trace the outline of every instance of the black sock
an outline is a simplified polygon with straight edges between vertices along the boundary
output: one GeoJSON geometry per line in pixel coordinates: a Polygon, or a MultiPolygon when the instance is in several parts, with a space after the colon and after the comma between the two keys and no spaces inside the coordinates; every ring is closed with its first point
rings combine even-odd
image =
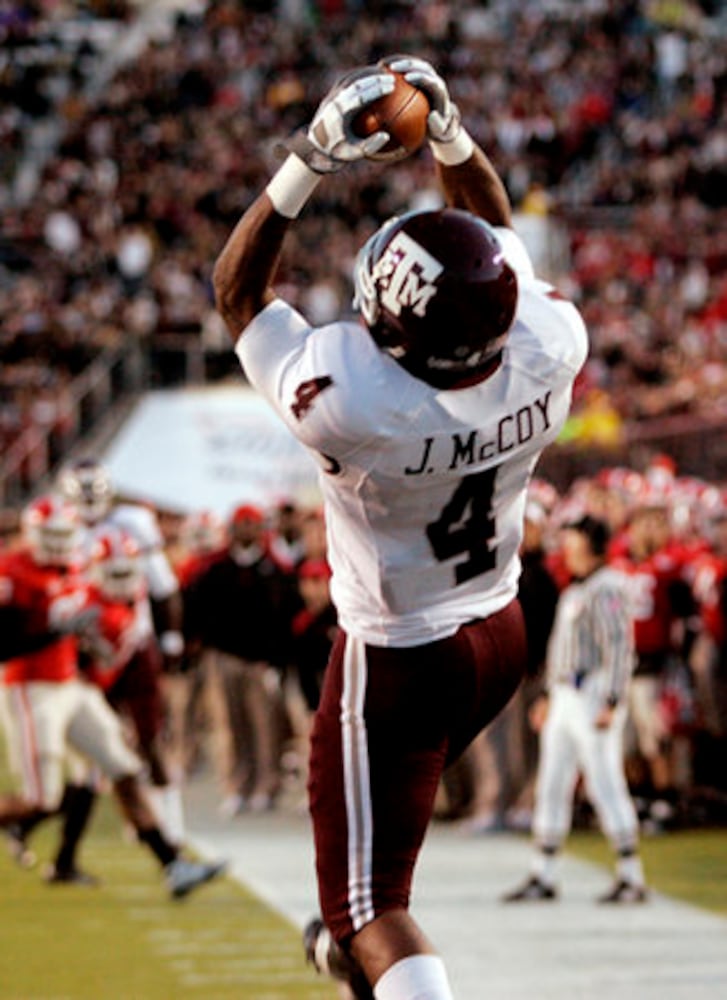
{"type": "Polygon", "coordinates": [[[66,784],[61,810],[63,817],[61,841],[55,862],[56,871],[70,871],[76,867],[75,862],[76,851],[86,829],[96,800],[96,793],[90,786],[66,784]]]}
{"type": "Polygon", "coordinates": [[[10,825],[24,840],[28,837],[38,825],[46,819],[56,814],[42,809],[38,809],[32,814],[10,825]]]}
{"type": "Polygon", "coordinates": [[[177,858],[179,851],[164,836],[158,827],[153,827],[138,831],[139,840],[146,844],[162,865],[165,866],[173,861],[177,858]]]}

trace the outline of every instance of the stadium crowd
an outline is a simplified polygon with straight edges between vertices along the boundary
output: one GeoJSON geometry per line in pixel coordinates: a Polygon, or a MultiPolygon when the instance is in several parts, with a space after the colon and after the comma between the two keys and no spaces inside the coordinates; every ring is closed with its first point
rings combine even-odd
{"type": "MultiPolygon", "coordinates": [[[[102,46],[68,33],[69,18],[129,22],[137,8],[129,3],[60,4],[14,0],[3,5],[0,134],[11,155],[0,179],[4,221],[0,250],[0,285],[4,298],[0,356],[0,439],[7,444],[27,425],[51,426],[62,417],[68,381],[102,349],[136,338],[149,347],[171,334],[202,333],[212,351],[220,347],[219,321],[211,300],[210,268],[231,224],[269,173],[278,143],[307,119],[334,75],[349,65],[371,62],[394,50],[415,52],[441,67],[471,132],[487,148],[519,212],[549,220],[566,234],[566,250],[553,277],[581,307],[591,333],[593,353],[582,378],[576,405],[588,406],[605,395],[622,423],[673,413],[718,413],[725,407],[727,316],[725,173],[727,48],[720,2],[636,0],[532,3],[283,2],[273,5],[218,0],[186,7],[167,36],[155,39],[95,93],[86,85],[103,55],[102,46]],[[51,117],[63,124],[58,147],[45,166],[31,198],[20,202],[12,195],[15,170],[30,153],[22,140],[32,125],[51,117]]],[[[422,153],[392,169],[362,168],[355,186],[342,179],[327,186],[326,205],[311,205],[291,240],[290,259],[307,263],[282,273],[287,295],[316,323],[349,308],[353,250],[384,217],[430,199],[422,153]]]]}

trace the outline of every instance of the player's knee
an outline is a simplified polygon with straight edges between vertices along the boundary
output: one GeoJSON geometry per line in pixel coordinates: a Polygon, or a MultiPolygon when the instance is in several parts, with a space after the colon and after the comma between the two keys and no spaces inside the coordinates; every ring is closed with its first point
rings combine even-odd
{"type": "Polygon", "coordinates": [[[105,775],[115,784],[126,777],[137,777],[143,772],[143,765],[141,760],[121,739],[111,738],[97,748],[94,758],[95,763],[99,766],[105,775]]]}
{"type": "Polygon", "coordinates": [[[25,795],[35,809],[49,815],[58,811],[62,802],[64,786],[62,759],[54,754],[41,755],[38,762],[39,780],[36,786],[25,795]]]}
{"type": "Polygon", "coordinates": [[[60,810],[63,798],[63,786],[59,783],[52,787],[44,788],[36,795],[31,798],[30,803],[34,809],[46,815],[52,815],[60,810]]]}

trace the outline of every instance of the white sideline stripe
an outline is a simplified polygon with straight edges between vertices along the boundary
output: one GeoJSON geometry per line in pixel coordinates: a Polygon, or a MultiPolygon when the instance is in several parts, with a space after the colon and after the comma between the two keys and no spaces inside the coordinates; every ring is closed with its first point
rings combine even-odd
{"type": "MultiPolygon", "coordinates": [[[[482,1000],[484,988],[488,1000],[602,1000],[710,1000],[727,995],[727,919],[657,894],[644,906],[612,907],[595,905],[594,898],[610,884],[611,871],[564,855],[562,862],[560,903],[502,905],[498,898],[525,876],[532,852],[527,837],[512,835],[464,836],[451,826],[436,826],[428,833],[416,878],[411,910],[444,957],[456,1000],[482,1000]]],[[[307,818],[291,815],[243,816],[231,823],[215,816],[217,799],[195,784],[188,794],[190,827],[194,833],[189,845],[204,856],[229,858],[231,876],[292,925],[301,928],[318,911],[312,836],[307,818]]]]}

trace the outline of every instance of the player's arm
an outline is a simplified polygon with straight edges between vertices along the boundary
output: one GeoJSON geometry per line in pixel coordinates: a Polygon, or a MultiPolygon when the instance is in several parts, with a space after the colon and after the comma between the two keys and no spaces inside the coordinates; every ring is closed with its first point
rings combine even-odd
{"type": "Polygon", "coordinates": [[[150,521],[148,528],[150,533],[147,537],[149,547],[144,553],[144,570],[151,608],[154,628],[164,660],[164,667],[167,672],[175,672],[179,668],[184,650],[183,623],[183,602],[178,579],[163,547],[158,525],[150,521]]]}
{"type": "Polygon", "coordinates": [[[152,614],[155,631],[158,637],[159,645],[163,658],[164,668],[167,673],[175,673],[180,667],[185,647],[183,627],[183,602],[180,590],[177,590],[163,598],[151,599],[152,614]]]}
{"type": "Polygon", "coordinates": [[[351,124],[362,108],[390,92],[395,84],[391,75],[381,69],[368,68],[346,75],[323,99],[309,126],[296,135],[288,145],[290,154],[264,190],[247,209],[233,231],[215,264],[213,282],[217,307],[235,341],[252,319],[274,299],[273,285],[286,232],[292,220],[296,218],[324,175],[375,152],[389,141],[389,135],[382,131],[362,139],[353,133],[351,124]]]}
{"type": "Polygon", "coordinates": [[[479,146],[474,145],[471,156],[460,164],[447,165],[437,158],[437,168],[447,204],[453,207],[467,210],[495,226],[512,227],[512,220],[510,202],[504,185],[489,159],[479,146]]]}
{"type": "Polygon", "coordinates": [[[0,606],[0,662],[12,659],[35,652],[57,641],[57,634],[47,631],[38,631],[30,626],[28,616],[22,612],[19,608],[11,606],[0,606]]]}
{"type": "MultiPolygon", "coordinates": [[[[217,308],[234,341],[260,311],[274,299],[272,287],[279,261],[285,234],[291,221],[276,210],[269,195],[265,191],[252,203],[237,224],[216,262],[213,275],[213,281],[217,308]]],[[[300,162],[301,173],[305,176],[305,165],[300,162]]]]}
{"type": "Polygon", "coordinates": [[[35,653],[56,643],[66,635],[80,635],[93,624],[97,613],[91,609],[85,608],[57,623],[41,625],[36,616],[14,605],[0,606],[0,662],[35,653]]]}
{"type": "Polygon", "coordinates": [[[432,109],[428,119],[427,133],[446,202],[449,206],[466,210],[484,219],[494,226],[511,227],[511,207],[506,189],[490,160],[462,126],[458,108],[451,99],[445,82],[427,61],[414,57],[392,56],[382,62],[396,72],[403,73],[407,81],[425,92],[432,109]]]}

